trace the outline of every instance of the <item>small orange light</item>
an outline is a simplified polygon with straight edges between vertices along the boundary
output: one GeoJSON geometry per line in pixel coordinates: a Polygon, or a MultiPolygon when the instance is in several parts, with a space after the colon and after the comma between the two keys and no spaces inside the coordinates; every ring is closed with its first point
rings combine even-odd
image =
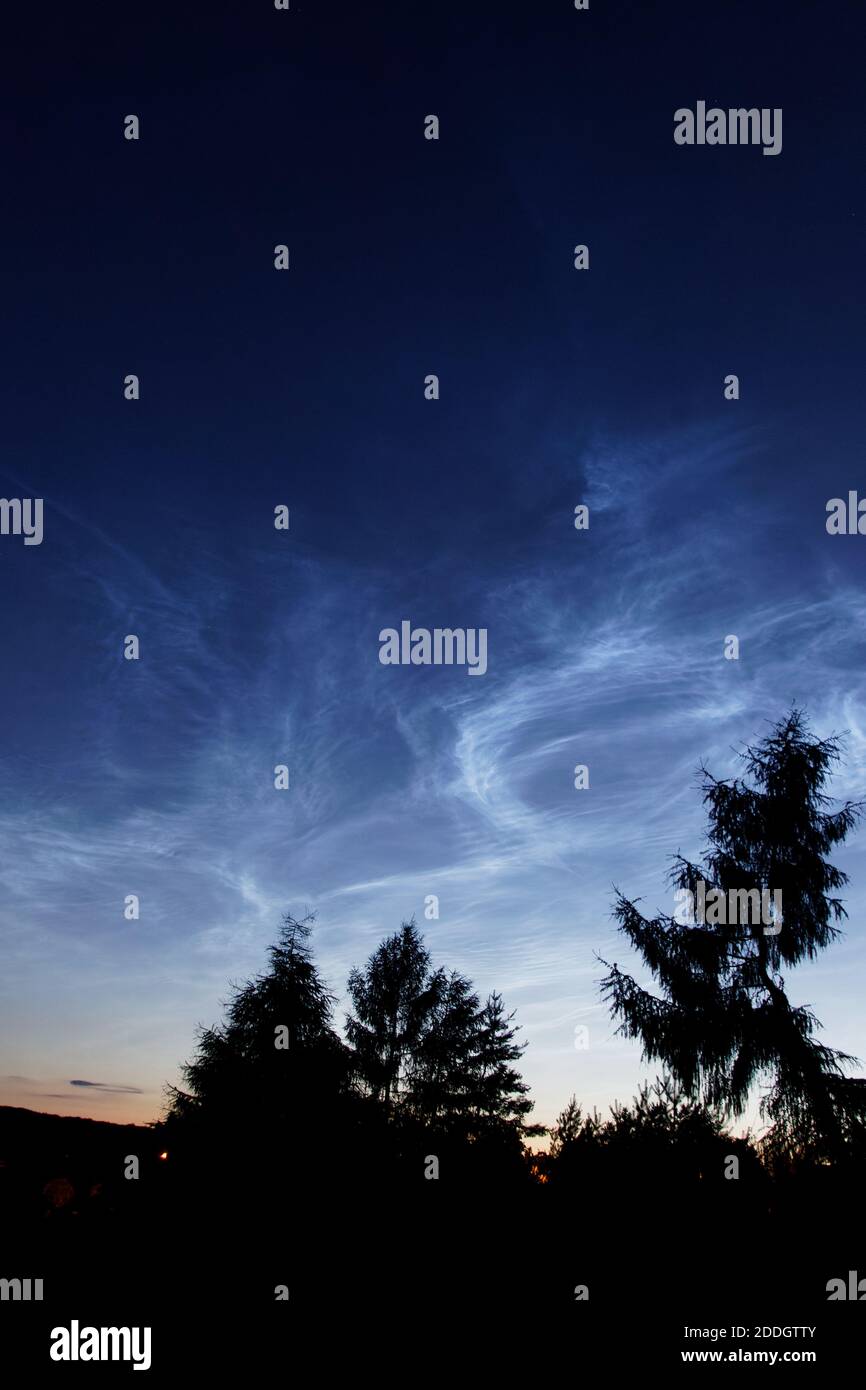
{"type": "Polygon", "coordinates": [[[159,1154],[159,1158],[162,1160],[167,1160],[168,1156],[168,1155],[167,1151],[165,1151],[159,1154]]]}

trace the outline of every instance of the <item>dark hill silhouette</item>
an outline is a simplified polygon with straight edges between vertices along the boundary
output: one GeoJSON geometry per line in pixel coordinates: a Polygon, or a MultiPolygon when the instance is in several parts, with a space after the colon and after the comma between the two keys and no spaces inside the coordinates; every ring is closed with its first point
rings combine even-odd
{"type": "Polygon", "coordinates": [[[156,1126],[116,1124],[84,1117],[63,1116],[16,1107],[0,1106],[0,1208],[5,1228],[29,1222],[116,1219],[132,1212],[138,1203],[154,1201],[154,1184],[161,1185],[166,1161],[160,1159],[161,1146],[156,1126]],[[124,1180],[124,1163],[130,1154],[138,1157],[142,1176],[135,1182],[124,1180]]]}

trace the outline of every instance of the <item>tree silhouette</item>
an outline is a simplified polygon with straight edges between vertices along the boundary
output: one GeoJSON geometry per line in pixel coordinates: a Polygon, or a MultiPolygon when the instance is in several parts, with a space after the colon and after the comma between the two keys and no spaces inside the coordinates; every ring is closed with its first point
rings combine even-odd
{"type": "Polygon", "coordinates": [[[524,1124],[526,1117],[534,1107],[528,1095],[529,1088],[512,1064],[520,1059],[527,1045],[516,1041],[517,1028],[513,1025],[514,1013],[506,1014],[501,995],[494,991],[477,1017],[478,1028],[475,1059],[477,1071],[477,1113],[488,1128],[512,1126],[529,1136],[544,1134],[544,1126],[524,1124]]]}
{"type": "Polygon", "coordinates": [[[588,1188],[601,1200],[615,1199],[621,1215],[638,1210],[648,1189],[676,1194],[689,1186],[693,1202],[702,1190],[701,1209],[705,1211],[738,1191],[726,1183],[726,1164],[735,1156],[755,1195],[762,1173],[758,1156],[749,1139],[736,1139],[725,1132],[720,1114],[690,1097],[670,1074],[641,1085],[630,1105],[612,1102],[608,1119],[602,1120],[596,1111],[585,1115],[574,1095],[550,1129],[550,1145],[540,1164],[555,1192],[563,1192],[582,1202],[588,1188]]]}
{"type": "Polygon", "coordinates": [[[611,1117],[601,1131],[605,1142],[609,1147],[619,1146],[634,1148],[638,1143],[661,1151],[675,1147],[691,1149],[719,1138],[723,1132],[723,1125],[719,1114],[687,1095],[683,1088],[670,1075],[655,1078],[654,1084],[642,1083],[630,1107],[614,1102],[611,1106],[611,1117]]]}
{"type": "Polygon", "coordinates": [[[348,1052],[329,1024],[335,1000],[319,976],[308,946],[313,918],[299,919],[286,915],[276,944],[269,948],[269,970],[240,986],[235,986],[222,1024],[200,1030],[194,1057],[181,1069],[187,1089],[169,1087],[168,1133],[181,1126],[185,1134],[221,1156],[223,1168],[230,1164],[238,1171],[266,1159],[284,1174],[286,1167],[301,1163],[300,1136],[315,1132],[323,1144],[337,1139],[337,1127],[343,1122],[349,1077],[348,1052]]]}
{"type": "Polygon", "coordinates": [[[408,1111],[425,1125],[468,1138],[471,1126],[471,1113],[476,1091],[479,1000],[469,980],[458,973],[438,969],[429,978],[424,997],[427,1005],[415,1045],[408,1058],[406,1081],[406,1098],[408,1111]]]}
{"type": "Polygon", "coordinates": [[[369,958],[364,971],[354,968],[349,975],[348,989],[356,1012],[346,1018],[346,1035],[354,1054],[354,1066],[357,1083],[374,1099],[381,1101],[387,1109],[400,1100],[405,1090],[411,1058],[416,1054],[427,1017],[436,1000],[429,981],[430,959],[413,920],[383,942],[369,958]]]}
{"type": "Polygon", "coordinates": [[[592,1115],[585,1115],[582,1107],[573,1094],[569,1101],[548,1131],[550,1140],[548,1153],[552,1161],[558,1160],[580,1143],[596,1142],[601,1126],[600,1118],[595,1110],[592,1115]]]}
{"type": "Polygon", "coordinates": [[[709,844],[704,867],[676,855],[670,877],[674,887],[698,897],[700,880],[706,885],[706,921],[686,922],[664,914],[648,920],[618,891],[614,916],[659,983],[663,997],[652,996],[614,963],[601,987],[624,1036],[640,1039],[646,1059],[659,1059],[690,1097],[702,1096],[706,1104],[730,1114],[741,1114],[754,1083],[769,1081],[762,1109],[788,1141],[839,1159],[844,1152],[855,1090],[843,1084],[843,1064],[855,1060],[820,1043],[812,1036],[819,1022],[808,1007],[789,1004],[781,969],[814,957],[840,934],[834,924],[847,915],[836,892],[848,880],[825,857],[832,846],[844,840],[860,813],[861,803],[847,803],[833,813],[823,789],[840,754],[839,739],[813,740],[801,711],[794,709],[756,746],[742,754],[748,779],[718,781],[702,766],[702,788],[709,821],[709,844]],[[781,892],[782,922],[743,921],[744,912],[718,911],[718,904],[744,901],[730,895],[750,890],[781,892]]]}
{"type": "Polygon", "coordinates": [[[527,1087],[512,1064],[523,1054],[523,1045],[516,1043],[512,1015],[506,1016],[500,995],[492,994],[483,1007],[470,981],[457,972],[435,969],[413,920],[383,942],[369,958],[365,968],[352,970],[347,984],[356,1011],[346,1019],[346,1034],[354,1055],[354,1073],[363,1092],[384,1105],[392,1119],[400,1119],[466,1142],[508,1136],[512,1144],[524,1134],[542,1133],[541,1128],[524,1125],[525,1117],[532,1107],[527,1087]]]}

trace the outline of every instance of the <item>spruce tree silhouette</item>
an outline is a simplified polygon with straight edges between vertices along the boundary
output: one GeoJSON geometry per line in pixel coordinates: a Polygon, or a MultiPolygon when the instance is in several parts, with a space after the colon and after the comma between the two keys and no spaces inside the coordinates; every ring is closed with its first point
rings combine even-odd
{"type": "Polygon", "coordinates": [[[548,1130],[549,1141],[548,1157],[554,1162],[571,1152],[578,1143],[588,1144],[596,1141],[601,1124],[597,1111],[590,1115],[584,1115],[583,1109],[574,1094],[548,1130]]]}
{"type": "Polygon", "coordinates": [[[477,1071],[476,1056],[479,1028],[480,1005],[470,981],[458,973],[437,969],[429,978],[425,997],[427,1005],[416,1041],[407,1058],[405,1106],[413,1117],[428,1128],[459,1138],[470,1138],[477,1071]]]}
{"type": "MultiPolygon", "coordinates": [[[[180,1145],[191,1150],[191,1161],[200,1166],[205,1152],[207,1167],[221,1182],[230,1170],[235,1182],[260,1183],[273,1176],[282,1183],[301,1173],[307,1163],[304,1139],[315,1132],[322,1161],[339,1145],[341,1127],[346,1124],[349,1083],[349,1053],[330,1025],[335,1000],[320,978],[308,946],[313,917],[300,920],[286,914],[277,943],[269,948],[269,969],[240,987],[235,986],[222,1024],[200,1030],[195,1056],[181,1070],[188,1089],[168,1088],[167,1136],[175,1132],[180,1145]]],[[[323,1161],[316,1166],[321,1179],[323,1161]]]]}
{"type": "Polygon", "coordinates": [[[457,972],[435,969],[413,920],[377,947],[363,970],[353,969],[347,985],[356,1011],[346,1019],[346,1034],[354,1053],[354,1072],[361,1091],[384,1106],[390,1125],[402,1133],[404,1151],[415,1153],[420,1145],[447,1142],[452,1159],[466,1172],[468,1146],[476,1146],[478,1164],[492,1165],[503,1156],[525,1176],[523,1137],[544,1132],[541,1126],[527,1126],[524,1119],[532,1107],[527,1086],[513,1066],[525,1047],[515,1041],[516,1030],[497,993],[482,1006],[469,980],[457,972]]]}
{"type": "Polygon", "coordinates": [[[614,1016],[621,1018],[620,1034],[641,1040],[645,1058],[660,1060],[687,1094],[732,1116],[742,1113],[753,1085],[766,1081],[771,1086],[761,1105],[781,1142],[836,1161],[851,1152],[851,1135],[862,1133],[862,1087],[843,1078],[843,1066],[856,1060],[824,1046],[812,1036],[819,1023],[808,1006],[793,1007],[785,992],[781,969],[815,957],[840,934],[835,924],[847,915],[837,894],[848,878],[825,858],[832,846],[844,840],[860,814],[862,803],[847,803],[833,813],[823,789],[840,754],[840,739],[813,740],[803,714],[795,708],[760,743],[741,754],[749,780],[718,781],[702,766],[702,790],[709,817],[709,846],[704,867],[675,855],[671,884],[698,896],[700,879],[706,886],[706,922],[686,923],[665,914],[647,920],[618,890],[614,918],[660,984],[661,998],[649,993],[614,964],[600,986],[614,1016]],[[729,906],[731,893],[754,889],[782,893],[782,924],[742,921],[745,912],[721,912],[711,890],[720,890],[729,906]]]}
{"type": "Polygon", "coordinates": [[[430,959],[413,919],[384,941],[369,958],[364,971],[354,968],[348,977],[348,989],[356,1012],[346,1017],[346,1035],[354,1054],[354,1069],[356,1081],[362,1091],[383,1104],[387,1112],[399,1105],[405,1093],[411,1059],[416,1055],[427,1018],[436,1003],[435,989],[430,979],[430,959]]]}
{"type": "Polygon", "coordinates": [[[543,1125],[527,1125],[524,1121],[534,1106],[528,1095],[529,1088],[512,1064],[519,1060],[527,1044],[516,1042],[517,1028],[513,1025],[514,1013],[506,1014],[501,994],[493,991],[478,1016],[477,1047],[475,1057],[477,1072],[476,1115],[486,1130],[511,1131],[529,1136],[538,1136],[546,1133],[543,1125]]]}

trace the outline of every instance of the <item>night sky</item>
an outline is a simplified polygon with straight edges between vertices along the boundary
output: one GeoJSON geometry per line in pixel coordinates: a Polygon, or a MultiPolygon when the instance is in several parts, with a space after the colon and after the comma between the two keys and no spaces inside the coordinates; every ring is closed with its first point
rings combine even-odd
{"type": "MultiPolygon", "coordinates": [[[[628,1099],[653,1068],[619,1038],[598,993],[599,953],[648,977],[613,930],[613,886],[671,913],[670,855],[701,856],[705,824],[695,770],[703,758],[718,776],[796,700],[819,734],[848,731],[848,755],[833,792],[858,798],[866,787],[866,537],[827,535],[826,502],[865,487],[864,433],[862,4],[596,0],[582,13],[568,0],[383,4],[191,0],[166,6],[38,5],[7,23],[2,51],[2,495],[45,499],[43,544],[1,535],[0,1103],[109,1119],[154,1119],[200,1024],[217,1021],[230,983],[261,969],[284,910],[317,912],[314,953],[345,1014],[347,971],[414,913],[435,960],[504,995],[530,1043],[522,1066],[544,1123],[576,1092],[585,1107],[628,1099]],[[488,669],[382,666],[379,630],[412,624],[488,629],[488,669]],[[783,109],[783,148],[676,146],[673,112],[697,104],[783,109]],[[574,245],[589,246],[590,270],[574,270],[574,245]],[[125,635],[140,637],[140,660],[123,659],[125,635]],[[574,765],[589,766],[590,789],[574,790],[574,765]],[[289,791],[274,790],[275,765],[290,767],[289,791]],[[275,245],[290,247],[290,270],[274,269],[275,245]],[[140,400],[123,398],[127,374],[140,376],[140,400]],[[126,115],[140,117],[140,140],[124,139],[126,115]],[[128,894],[140,896],[140,920],[123,918],[128,894]],[[274,529],[276,506],[290,507],[290,530],[274,529]],[[590,507],[589,530],[574,529],[576,505],[590,507]],[[739,636],[740,660],[724,659],[727,635],[739,636]],[[427,115],[439,116],[440,139],[424,139],[427,115]],[[429,373],[440,377],[440,399],[424,399],[429,373]],[[739,375],[740,399],[724,399],[729,373],[739,375]]],[[[814,1006],[828,1044],[866,1058],[862,997],[866,860],[863,832],[833,858],[850,873],[846,939],[786,981],[793,1001],[814,1006]]]]}

